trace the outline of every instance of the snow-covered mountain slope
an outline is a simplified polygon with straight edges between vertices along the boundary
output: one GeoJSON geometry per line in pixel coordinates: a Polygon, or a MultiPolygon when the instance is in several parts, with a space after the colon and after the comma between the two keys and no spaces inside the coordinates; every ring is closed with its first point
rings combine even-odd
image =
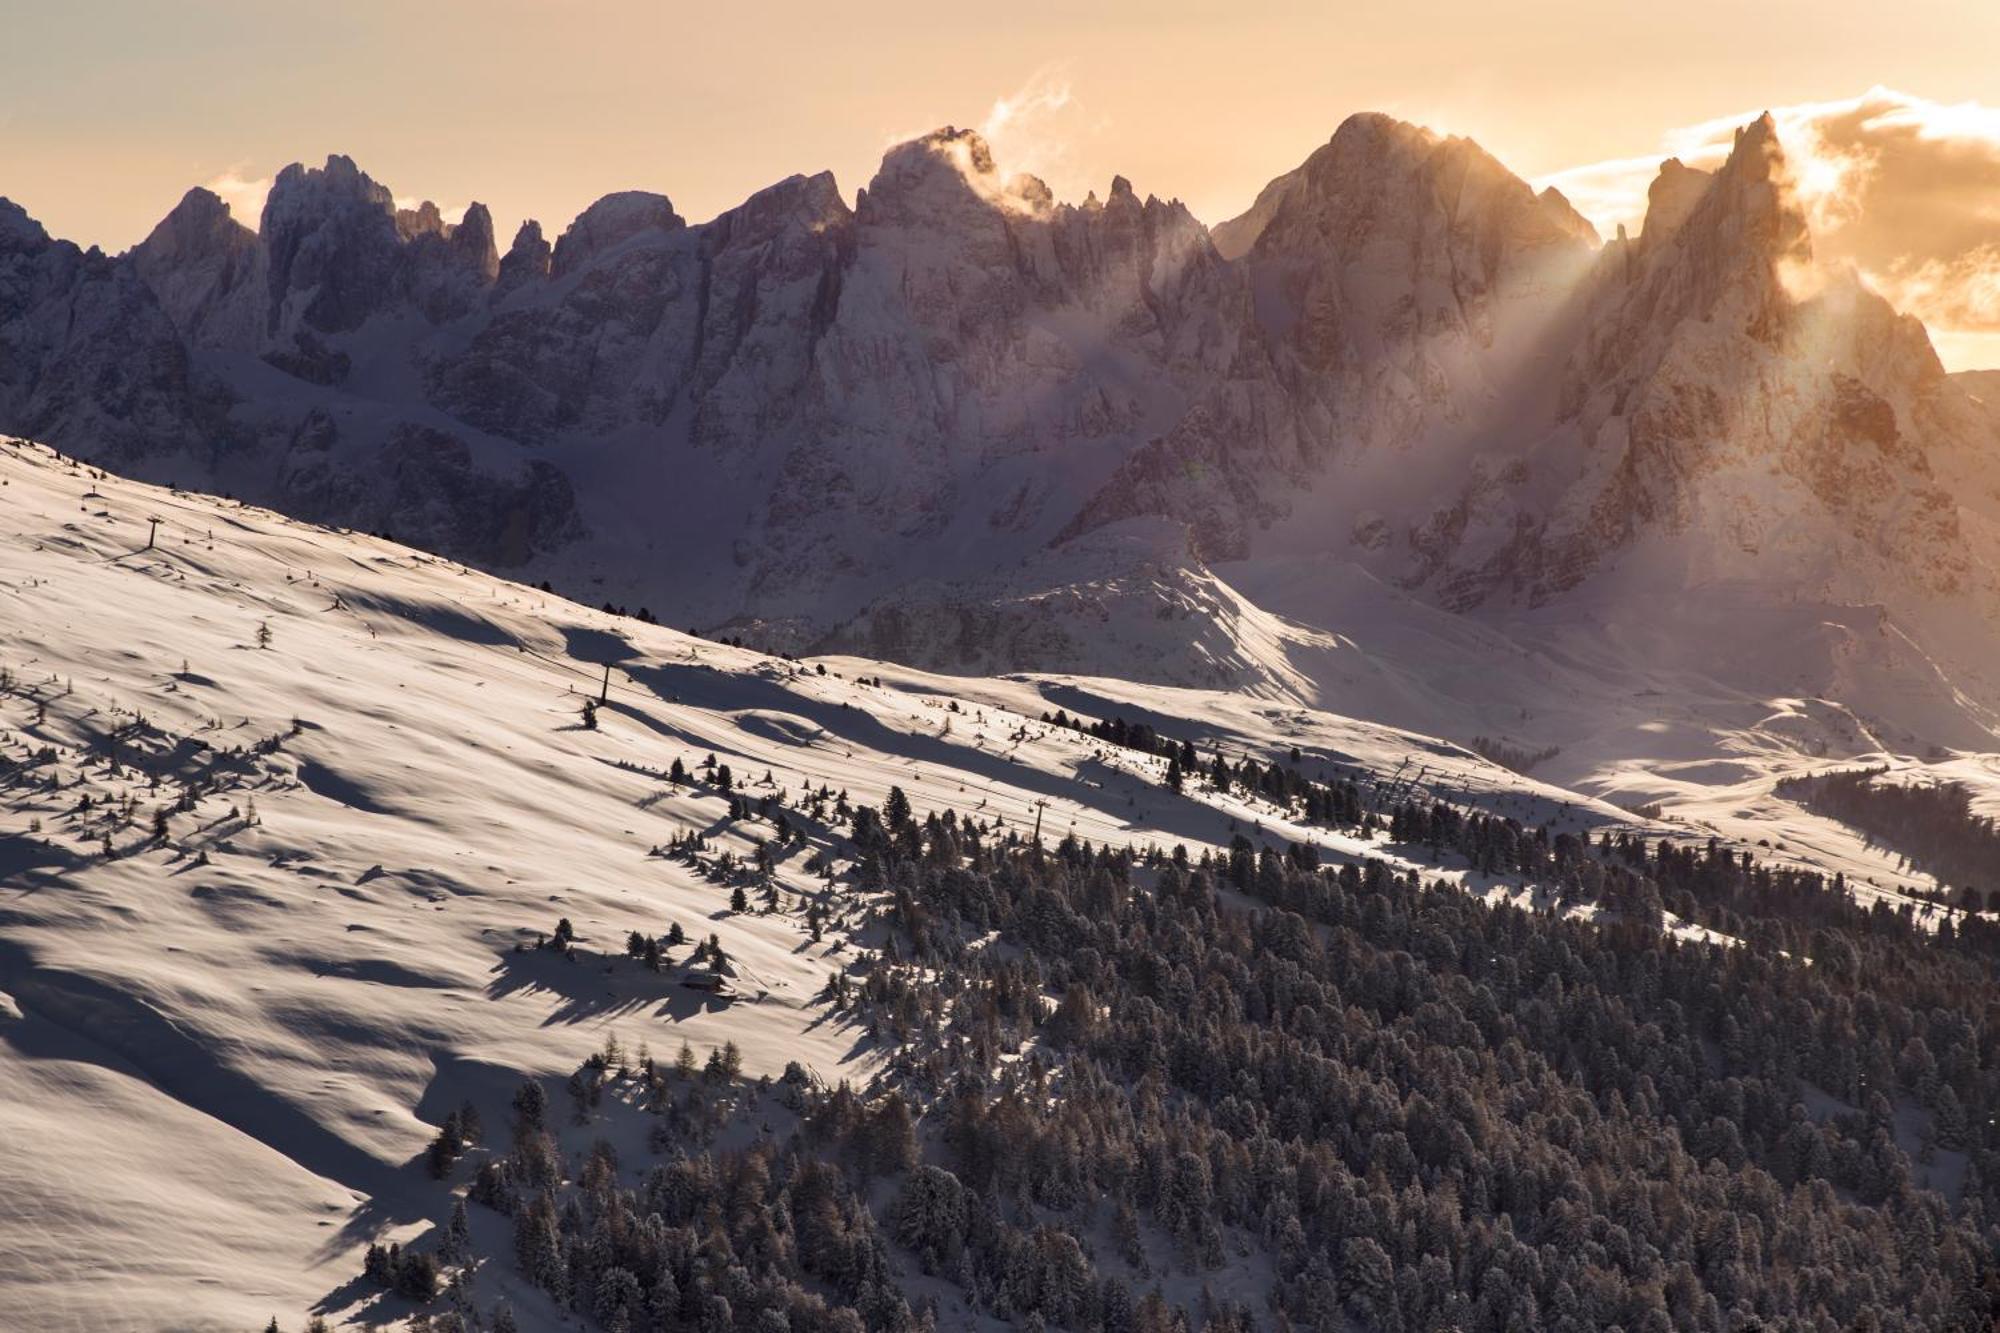
{"type": "Polygon", "coordinates": [[[828,973],[866,946],[863,904],[835,891],[829,932],[815,943],[803,915],[841,841],[815,791],[876,805],[898,785],[918,808],[1121,846],[1312,842],[1329,861],[1378,857],[1500,894],[1519,889],[1407,847],[1291,823],[1264,801],[1195,784],[1167,791],[1163,761],[1042,722],[1048,712],[1147,724],[1211,753],[1253,756],[1555,827],[1776,839],[1771,855],[1847,872],[1860,889],[1928,886],[1855,836],[1770,798],[1769,783],[1793,762],[1776,742],[1744,755],[1728,801],[1713,798],[1717,778],[1690,778],[1708,804],[1664,823],[1498,768],[1452,743],[1271,698],[1066,676],[945,677],[853,657],[790,661],[609,615],[386,541],[105,474],[30,443],[7,442],[0,457],[0,1071],[5,1077],[0,1168],[0,1326],[45,1329],[258,1327],[271,1312],[348,1308],[364,1244],[433,1221],[437,1194],[418,1159],[437,1119],[466,1096],[500,1098],[521,1072],[563,1075],[614,1031],[628,1046],[738,1043],[753,1076],[798,1060],[831,1082],[873,1070],[866,1033],[830,1020],[814,999],[828,973]],[[733,998],[714,998],[658,976],[518,948],[569,919],[588,958],[621,954],[629,931],[716,936],[734,963],[733,998]],[[734,819],[710,755],[749,803],[775,797],[800,836],[777,853],[781,910],[732,911],[718,859],[753,857],[771,822],[734,819]],[[659,851],[692,832],[709,839],[703,869],[659,851]],[[586,729],[581,705],[605,686],[609,698],[586,729]]]}
{"type": "MultiPolygon", "coordinates": [[[[413,1218],[426,1113],[517,1070],[565,1072],[616,1028],[630,1042],[740,1043],[753,1074],[799,1059],[832,1080],[868,1071],[861,1034],[822,1022],[811,1002],[840,946],[811,944],[798,913],[729,913],[727,889],[652,851],[680,833],[705,831],[717,853],[753,851],[701,764],[712,753],[752,801],[826,786],[872,804],[898,784],[922,807],[1113,843],[1225,842],[1232,824],[1293,838],[1252,801],[1171,796],[1145,760],[1037,721],[1049,709],[1170,721],[1203,746],[1392,770],[1417,755],[1437,792],[1535,817],[1569,804],[1580,826],[1620,817],[1421,736],[1218,695],[1062,678],[962,681],[845,658],[804,666],[601,614],[415,551],[198,495],[165,492],[63,462],[38,445],[0,446],[0,599],[5,599],[0,734],[7,788],[0,844],[0,1052],[6,1075],[0,1326],[28,1328],[253,1327],[275,1309],[301,1311],[349,1284],[365,1241],[413,1218]],[[567,916],[588,946],[619,952],[630,929],[720,936],[746,998],[724,1006],[664,980],[648,991],[511,949],[567,916]],[[608,661],[619,663],[596,731],[578,720],[608,661]],[[684,788],[666,780],[677,760],[698,779],[684,788]]],[[[788,889],[815,886],[804,864],[826,837],[812,827],[778,869],[788,889]]]]}

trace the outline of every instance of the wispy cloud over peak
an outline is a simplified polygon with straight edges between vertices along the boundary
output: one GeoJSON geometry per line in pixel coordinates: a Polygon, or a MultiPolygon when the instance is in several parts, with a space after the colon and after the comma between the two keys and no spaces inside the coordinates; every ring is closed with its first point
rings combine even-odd
{"type": "MultiPolygon", "coordinates": [[[[1824,261],[1849,264],[1895,304],[1929,324],[1948,363],[1963,364],[2000,334],[2000,108],[1975,102],[1943,103],[1878,85],[1855,97],[1770,107],[1786,157],[1793,189],[1813,228],[1816,254],[1824,261]]],[[[1536,185],[1555,185],[1608,235],[1621,224],[1636,233],[1643,223],[1647,188],[1665,157],[1676,157],[1693,167],[1712,169],[1726,158],[1737,130],[1762,110],[1748,108],[1667,132],[1655,152],[1585,164],[1543,177],[1536,185]]]]}

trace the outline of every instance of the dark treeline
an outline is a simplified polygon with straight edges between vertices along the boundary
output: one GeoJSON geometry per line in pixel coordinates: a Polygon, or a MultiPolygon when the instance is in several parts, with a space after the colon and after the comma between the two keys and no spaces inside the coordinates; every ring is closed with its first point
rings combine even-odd
{"type": "MultiPolygon", "coordinates": [[[[738,1152],[718,1152],[711,1146],[715,1132],[730,1115],[771,1114],[757,1090],[741,1088],[734,1047],[715,1052],[699,1075],[687,1050],[672,1074],[642,1057],[633,1068],[615,1054],[596,1058],[569,1082],[573,1114],[580,1122],[602,1101],[607,1086],[633,1092],[658,1119],[651,1132],[653,1147],[673,1157],[632,1179],[609,1144],[599,1140],[574,1163],[566,1162],[553,1133],[556,1115],[539,1083],[528,1081],[515,1097],[511,1148],[480,1167],[470,1192],[474,1202],[512,1214],[515,1264],[537,1286],[616,1333],[650,1330],[789,1330],[793,1333],[861,1333],[865,1329],[916,1329],[917,1321],[889,1277],[887,1244],[855,1186],[866,1178],[810,1151],[796,1135],[782,1148],[769,1139],[738,1152]]],[[[779,1094],[795,1108],[806,1093],[802,1074],[793,1073],[779,1094]]],[[[910,1120],[904,1115],[900,1141],[910,1141],[910,1120]]]]}
{"type": "MultiPolygon", "coordinates": [[[[1304,774],[1300,751],[1265,764],[1247,755],[1232,764],[1219,752],[1204,762],[1191,742],[1172,740],[1144,724],[1127,724],[1120,718],[1088,723],[1059,711],[1043,720],[1117,744],[1170,759],[1164,784],[1179,792],[1190,781],[1258,797],[1299,823],[1368,835],[1386,832],[1393,843],[1425,848],[1433,859],[1455,855],[1480,874],[1526,877],[1560,892],[1563,902],[1600,901],[1628,916],[1658,924],[1667,910],[1685,921],[1796,953],[1807,952],[1808,935],[1822,927],[1906,933],[1937,912],[1906,902],[1893,907],[1879,901],[1865,909],[1854,902],[1843,879],[1805,870],[1764,866],[1711,840],[1701,850],[1664,840],[1604,833],[1593,850],[1577,834],[1526,827],[1516,820],[1428,797],[1415,783],[1336,781],[1304,774]]],[[[1934,813],[1912,818],[1911,829],[1955,829],[1966,860],[2000,866],[2000,842],[1988,820],[1934,813]],[[1985,838],[1996,838],[1991,854],[1976,850],[1985,838]]],[[[1945,914],[1937,932],[1940,939],[2000,958],[2000,923],[1945,914]]],[[[1885,806],[1870,813],[1883,836],[1949,846],[1953,833],[1899,832],[1902,806],[1885,806]]],[[[1947,803],[1962,812],[1969,800],[1962,791],[1947,803]]]]}
{"type": "MultiPolygon", "coordinates": [[[[1892,907],[1879,899],[1865,909],[1854,901],[1842,876],[1764,865],[1711,839],[1701,848],[1624,833],[1603,833],[1593,846],[1579,834],[1526,826],[1514,819],[1427,798],[1412,786],[1388,783],[1365,793],[1350,777],[1335,781],[1305,776],[1296,750],[1290,764],[1245,757],[1231,765],[1219,752],[1204,764],[1190,743],[1168,740],[1150,728],[1114,720],[1086,725],[1059,712],[1050,721],[1120,744],[1171,757],[1165,783],[1178,791],[1186,780],[1201,780],[1218,790],[1251,793],[1304,824],[1370,835],[1385,833],[1394,844],[1424,849],[1433,861],[1456,856],[1477,873],[1527,879],[1554,891],[1562,902],[1601,902],[1628,918],[1659,926],[1668,910],[1686,922],[1795,954],[1812,954],[1811,933],[1828,928],[1916,938],[1937,910],[1907,902],[1892,907]]],[[[1936,941],[2000,960],[2000,923],[1945,913],[1937,921],[1936,941]]],[[[1317,862],[1302,845],[1286,852],[1303,869],[1317,862]]],[[[1252,845],[1241,839],[1230,860],[1237,868],[1252,845]]],[[[865,825],[857,825],[857,846],[870,847],[865,825]]]]}
{"type": "Polygon", "coordinates": [[[1213,789],[1256,795],[1312,824],[1361,826],[1365,819],[1363,795],[1351,778],[1335,783],[1308,777],[1296,766],[1303,758],[1296,748],[1291,753],[1292,765],[1274,761],[1266,765],[1247,755],[1232,763],[1218,750],[1205,762],[1191,741],[1175,741],[1145,723],[1127,723],[1120,717],[1088,723],[1059,710],[1041,717],[1045,723],[1079,732],[1115,745],[1169,760],[1164,784],[1179,793],[1188,781],[1205,780],[1213,789]]]}
{"type": "MultiPolygon", "coordinates": [[[[1995,927],[1855,904],[1837,878],[1766,866],[1725,848],[1555,833],[1436,802],[1333,813],[1484,871],[1543,885],[1536,911],[1493,905],[1377,861],[1324,867],[1311,847],[1233,845],[1198,859],[1065,842],[1050,851],[951,812],[921,816],[895,791],[883,807],[850,810],[855,883],[885,905],[883,946],[829,978],[824,998],[894,1052],[873,1092],[816,1089],[799,1073],[777,1087],[794,1125],[733,1153],[712,1145],[729,1095],[752,1097],[720,1053],[700,1075],[684,1053],[677,1081],[645,1060],[636,1074],[665,1163],[634,1176],[607,1148],[566,1159],[529,1092],[508,1153],[480,1165],[472,1197],[514,1215],[518,1263],[538,1284],[609,1329],[890,1330],[953,1326],[936,1293],[1022,1327],[1149,1333],[1253,1330],[1921,1330],[1991,1328],[1999,1292],[2000,1008],[1994,1005],[1995,927]],[[1687,942],[1660,928],[1664,911],[1729,932],[1740,945],[1687,942]],[[1590,921],[1559,909],[1585,900],[1607,909],[1590,921]]],[[[592,1105],[621,1062],[599,1060],[570,1095],[592,1105]]],[[[1299,780],[1294,809],[1342,787],[1299,780]]]]}
{"type": "MultiPolygon", "coordinates": [[[[947,816],[927,821],[917,859],[893,836],[870,867],[892,890],[904,951],[885,951],[861,982],[835,979],[835,994],[905,1044],[900,1063],[957,1185],[1004,1215],[1089,1235],[1088,1212],[1125,1199],[1197,1269],[1221,1264],[1233,1238],[1252,1237],[1277,1263],[1274,1322],[1336,1329],[1342,1309],[1372,1329],[1986,1328],[2000,1144],[1983,1113],[1999,1097],[1988,959],[1934,942],[1895,913],[1865,914],[1812,928],[1815,967],[1766,947],[1684,944],[1629,916],[1602,925],[1481,904],[1450,886],[1426,887],[1377,863],[1332,872],[1240,842],[1228,858],[1145,870],[1126,855],[1066,843],[1053,857],[989,843],[947,816]],[[1895,1134],[1899,1108],[1921,1120],[1914,1160],[1895,1134]],[[1916,1183],[1933,1169],[1960,1187],[1955,1202],[1916,1183]],[[1250,892],[1279,910],[1230,907],[1224,886],[1250,892]],[[1006,950],[971,945],[997,930],[1006,950]]],[[[1680,894],[1709,888],[1735,912],[1809,891],[1726,853],[1667,850],[1660,858],[1680,894]]],[[[1656,901],[1662,885],[1619,864],[1577,856],[1578,875],[1631,879],[1656,901]]],[[[1040,1312],[1078,1327],[1121,1327],[1105,1308],[1040,1312]]],[[[974,1262],[971,1288],[985,1301],[1002,1291],[974,1262]]]]}
{"type": "Polygon", "coordinates": [[[1886,766],[1800,775],[1779,780],[1776,794],[1856,829],[1882,845],[1905,856],[1912,866],[1959,890],[1962,903],[1983,910],[2000,890],[2000,828],[1993,819],[1972,813],[1972,792],[1959,782],[1920,785],[1878,781],[1888,772],[1886,766]]]}
{"type": "Polygon", "coordinates": [[[1485,759],[1525,775],[1534,768],[1555,758],[1561,753],[1560,748],[1552,746],[1534,750],[1510,744],[1503,740],[1479,734],[1471,741],[1470,748],[1485,759]]]}

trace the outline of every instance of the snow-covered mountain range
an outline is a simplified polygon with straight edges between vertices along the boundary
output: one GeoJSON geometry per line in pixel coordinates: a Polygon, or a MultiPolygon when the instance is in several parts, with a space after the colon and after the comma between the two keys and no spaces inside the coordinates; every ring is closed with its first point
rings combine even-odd
{"type": "Polygon", "coordinates": [[[1644,800],[1672,785],[1636,729],[1668,725],[1690,762],[1741,747],[1741,736],[1810,753],[1994,748],[1999,419],[1979,378],[1945,375],[1922,330],[1847,273],[1820,266],[1771,120],[1750,124],[1714,174],[1664,162],[1642,233],[1603,242],[1558,193],[1534,190],[1472,142],[1365,114],[1217,228],[1118,179],[1103,198],[1061,203],[1036,179],[1007,176],[975,133],[946,129],[894,148],[851,206],[828,174],[792,177],[695,226],[658,193],[608,195],[555,237],[526,222],[503,253],[480,204],[451,225],[430,205],[408,210],[345,157],[280,173],[254,232],[198,188],[128,254],[83,253],[0,202],[0,424],[143,477],[228,491],[309,519],[376,531],[573,594],[791,649],[849,650],[955,672],[1053,668],[1240,690],[1561,753],[1561,779],[1644,800]]]}

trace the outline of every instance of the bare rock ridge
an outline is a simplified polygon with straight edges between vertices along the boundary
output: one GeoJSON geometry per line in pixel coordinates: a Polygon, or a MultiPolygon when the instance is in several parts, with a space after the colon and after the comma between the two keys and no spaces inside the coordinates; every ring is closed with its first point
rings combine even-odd
{"type": "MultiPolygon", "coordinates": [[[[1215,229],[1118,177],[1103,197],[1063,203],[1033,177],[1008,176],[976,133],[948,128],[893,148],[851,207],[829,174],[792,176],[709,221],[689,224],[662,194],[631,190],[599,199],[550,241],[525,221],[503,254],[483,205],[450,224],[431,203],[408,209],[345,156],[280,172],[254,232],[209,191],[192,190],[134,250],[114,258],[52,239],[14,204],[0,204],[0,429],[37,436],[138,474],[257,498],[317,521],[367,528],[700,626],[732,625],[783,646],[898,640],[929,666],[1095,667],[1092,625],[1174,623],[1175,607],[1224,634],[1238,595],[1274,563],[1352,571],[1413,601],[1471,617],[1547,606],[1596,588],[1758,586],[1774,599],[1895,604],[1913,633],[1935,599],[1939,624],[1992,623],[1998,505],[1962,487],[1994,445],[1994,416],[1939,365],[1922,330],[1848,275],[1820,267],[1770,118],[1748,125],[1717,172],[1663,162],[1640,235],[1604,242],[1558,192],[1534,190],[1472,141],[1362,114],[1215,229]],[[909,634],[926,616],[958,632],[909,634]]],[[[1111,665],[1211,684],[1237,670],[1184,624],[1111,665]]]]}

